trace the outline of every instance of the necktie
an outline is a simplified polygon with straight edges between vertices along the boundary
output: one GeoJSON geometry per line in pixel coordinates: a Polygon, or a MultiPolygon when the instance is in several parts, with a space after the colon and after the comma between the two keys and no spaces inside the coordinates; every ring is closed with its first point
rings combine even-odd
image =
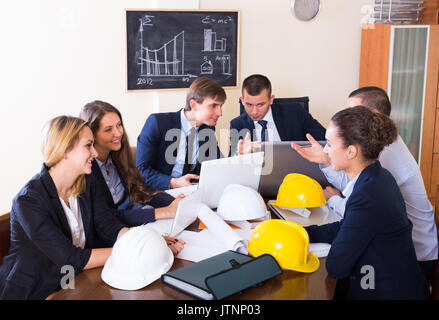
{"type": "Polygon", "coordinates": [[[262,126],[261,135],[261,141],[267,141],[268,139],[268,134],[266,134],[267,125],[267,121],[265,120],[259,120],[258,123],[259,124],[262,126]]]}
{"type": "Polygon", "coordinates": [[[191,170],[194,164],[190,163],[193,158],[193,154],[195,151],[193,146],[194,142],[194,140],[196,137],[196,128],[192,126],[189,133],[186,137],[186,152],[185,161],[183,169],[182,176],[187,175],[185,174],[191,173],[191,170]]]}

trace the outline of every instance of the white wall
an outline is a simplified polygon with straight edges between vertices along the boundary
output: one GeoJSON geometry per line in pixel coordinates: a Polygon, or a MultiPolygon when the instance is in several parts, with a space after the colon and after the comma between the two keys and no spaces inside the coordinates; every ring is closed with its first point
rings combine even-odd
{"type": "MultiPolygon", "coordinates": [[[[275,95],[279,97],[310,95],[310,111],[325,127],[332,114],[343,106],[347,94],[357,86],[359,69],[361,20],[364,15],[361,11],[362,5],[369,4],[374,0],[323,0],[320,14],[313,21],[303,22],[296,19],[289,9],[289,0],[280,1],[254,0],[175,0],[15,0],[0,2],[0,37],[2,44],[0,51],[0,89],[1,95],[0,118],[3,124],[3,146],[0,158],[0,214],[9,211],[13,197],[30,177],[39,171],[42,161],[40,150],[41,129],[50,118],[62,114],[77,115],[81,107],[90,100],[99,99],[110,102],[121,110],[130,140],[133,146],[145,120],[151,112],[176,110],[184,104],[185,91],[127,93],[125,89],[125,8],[168,8],[237,9],[241,10],[241,80],[253,73],[267,74],[272,81],[275,95]]],[[[227,90],[228,97],[218,128],[228,128],[229,121],[238,114],[237,100],[241,94],[239,89],[227,90]]],[[[228,142],[222,141],[221,145],[224,151],[228,142]]]]}
{"type": "MultiPolygon", "coordinates": [[[[235,8],[241,10],[241,30],[242,34],[241,49],[241,80],[253,73],[261,73],[266,75],[271,79],[275,96],[280,97],[310,96],[310,111],[325,127],[333,114],[342,107],[345,102],[347,94],[358,86],[361,39],[361,21],[366,14],[362,12],[362,8],[373,3],[373,0],[321,0],[321,11],[313,20],[306,22],[296,19],[289,8],[290,0],[284,0],[268,1],[264,0],[221,0],[202,0],[200,8],[235,8]]],[[[222,124],[237,115],[238,111],[236,107],[223,117],[222,124]]],[[[240,93],[233,97],[235,102],[240,93]]]]}

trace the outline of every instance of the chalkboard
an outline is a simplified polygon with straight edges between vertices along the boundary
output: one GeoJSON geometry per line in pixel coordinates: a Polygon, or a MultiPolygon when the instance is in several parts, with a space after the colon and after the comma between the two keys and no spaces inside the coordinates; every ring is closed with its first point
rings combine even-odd
{"type": "Polygon", "coordinates": [[[178,11],[150,10],[146,11],[132,10],[126,10],[127,56],[127,90],[165,89],[176,88],[188,88],[195,79],[201,76],[210,78],[218,82],[224,87],[238,87],[239,59],[239,11],[178,11]]]}

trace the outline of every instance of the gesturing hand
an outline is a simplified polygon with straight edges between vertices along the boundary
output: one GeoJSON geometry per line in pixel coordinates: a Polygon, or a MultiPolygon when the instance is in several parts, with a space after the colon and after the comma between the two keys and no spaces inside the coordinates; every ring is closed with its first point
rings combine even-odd
{"type": "Polygon", "coordinates": [[[291,143],[291,147],[298,152],[301,156],[309,161],[316,163],[321,164],[325,167],[329,166],[330,164],[329,158],[327,154],[323,150],[323,146],[313,138],[310,134],[306,134],[308,141],[311,142],[311,146],[302,147],[295,143],[291,143]]]}
{"type": "Polygon", "coordinates": [[[244,139],[240,139],[238,143],[238,153],[239,155],[252,153],[261,149],[261,141],[257,141],[253,142],[251,140],[250,134],[248,131],[244,139]]]}

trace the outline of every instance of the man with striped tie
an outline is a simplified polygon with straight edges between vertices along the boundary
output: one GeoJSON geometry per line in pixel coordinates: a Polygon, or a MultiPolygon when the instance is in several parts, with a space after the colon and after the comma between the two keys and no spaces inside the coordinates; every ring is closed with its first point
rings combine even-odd
{"type": "Polygon", "coordinates": [[[198,180],[201,167],[201,162],[222,157],[215,134],[215,127],[218,120],[222,115],[222,107],[226,99],[226,93],[220,84],[213,80],[205,77],[198,77],[191,85],[187,93],[185,107],[175,112],[157,113],[151,114],[146,121],[137,141],[136,165],[150,188],[154,190],[164,190],[191,185],[191,181],[198,180]]]}
{"type": "MultiPolygon", "coordinates": [[[[231,151],[231,155],[246,153],[243,138],[246,142],[255,141],[255,145],[261,141],[297,141],[306,140],[306,134],[309,133],[314,136],[318,140],[325,140],[325,128],[297,103],[285,104],[278,104],[274,103],[274,96],[272,93],[270,80],[266,76],[255,74],[245,78],[242,87],[242,95],[240,98],[245,110],[241,115],[230,121],[231,151]]],[[[253,145],[250,142],[245,145],[253,145]]]]}

